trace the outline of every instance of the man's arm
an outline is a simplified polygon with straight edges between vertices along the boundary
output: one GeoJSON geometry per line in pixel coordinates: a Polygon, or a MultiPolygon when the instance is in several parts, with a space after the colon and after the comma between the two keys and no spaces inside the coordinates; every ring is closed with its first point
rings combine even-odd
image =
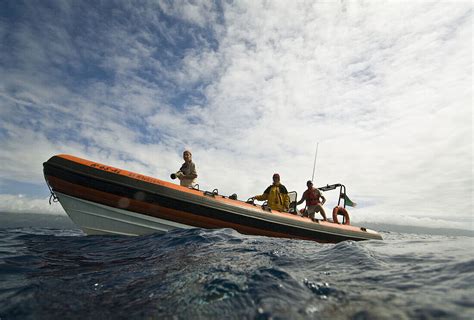
{"type": "Polygon", "coordinates": [[[198,177],[195,164],[193,163],[194,162],[190,163],[190,173],[187,175],[184,176],[188,179],[194,179],[198,177]]]}
{"type": "Polygon", "coordinates": [[[183,165],[176,175],[180,180],[185,179],[193,179],[197,178],[198,174],[197,176],[196,168],[194,163],[190,163],[189,165],[189,169],[187,170],[183,169],[183,165]],[[188,171],[189,173],[190,174],[185,174],[184,171],[188,171]]]}
{"type": "Polygon", "coordinates": [[[298,205],[302,203],[306,200],[306,191],[305,191],[302,196],[301,200],[297,202],[297,206],[298,205]]]}
{"type": "Polygon", "coordinates": [[[324,197],[319,189],[317,189],[319,194],[319,196],[322,200],[321,202],[322,206],[326,201],[326,198],[324,197]]]}
{"type": "Polygon", "coordinates": [[[254,198],[259,201],[269,200],[268,199],[268,193],[263,193],[265,194],[255,196],[254,198]]]}

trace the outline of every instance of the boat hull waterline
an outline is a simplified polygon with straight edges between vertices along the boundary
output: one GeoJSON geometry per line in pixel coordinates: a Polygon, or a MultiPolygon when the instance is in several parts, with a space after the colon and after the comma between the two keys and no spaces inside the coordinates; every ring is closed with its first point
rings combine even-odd
{"type": "Polygon", "coordinates": [[[230,198],[211,192],[184,187],[158,179],[68,155],[56,155],[44,163],[44,172],[46,181],[71,219],[87,234],[104,234],[141,235],[153,233],[162,233],[177,228],[232,228],[244,234],[311,240],[326,243],[334,243],[346,240],[359,240],[382,239],[381,235],[370,229],[321,221],[316,223],[309,219],[288,213],[264,210],[259,206],[230,198]]]}

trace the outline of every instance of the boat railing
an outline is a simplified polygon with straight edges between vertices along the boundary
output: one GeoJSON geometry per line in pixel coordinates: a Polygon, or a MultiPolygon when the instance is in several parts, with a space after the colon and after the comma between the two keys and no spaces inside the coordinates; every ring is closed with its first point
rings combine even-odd
{"type": "Polygon", "coordinates": [[[204,191],[204,195],[214,197],[217,195],[218,195],[218,189],[216,188],[211,191],[204,191]]]}
{"type": "Polygon", "coordinates": [[[217,188],[216,188],[211,191],[205,191],[202,193],[206,196],[214,197],[219,196],[223,198],[227,198],[233,200],[238,200],[238,197],[236,193],[231,194],[230,196],[221,195],[220,196],[217,188]]]}
{"type": "Polygon", "coordinates": [[[346,189],[345,185],[338,183],[337,184],[333,184],[331,185],[327,184],[327,185],[322,187],[318,187],[319,190],[324,191],[328,191],[333,190],[337,188],[339,188],[338,206],[340,206],[341,202],[341,200],[345,200],[343,202],[343,206],[345,209],[346,205],[346,189]]]}

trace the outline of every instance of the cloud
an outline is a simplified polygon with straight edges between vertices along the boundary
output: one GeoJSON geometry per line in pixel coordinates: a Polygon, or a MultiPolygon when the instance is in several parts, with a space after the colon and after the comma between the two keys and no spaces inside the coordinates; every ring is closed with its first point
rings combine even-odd
{"type": "Polygon", "coordinates": [[[0,212],[10,212],[33,213],[45,213],[50,214],[65,215],[65,213],[61,206],[57,203],[48,204],[48,198],[33,198],[26,196],[22,194],[16,195],[8,195],[2,194],[0,197],[0,212]]]}
{"type": "Polygon", "coordinates": [[[209,24],[215,24],[218,17],[217,6],[216,2],[208,1],[192,1],[181,0],[177,1],[173,1],[172,3],[165,1],[159,1],[159,6],[162,11],[167,15],[175,17],[192,24],[196,25],[200,27],[204,27],[209,24]]]}
{"type": "Polygon", "coordinates": [[[306,179],[311,177],[316,142],[320,142],[316,172],[317,184],[343,182],[351,193],[366,202],[367,221],[401,216],[405,223],[434,224],[448,216],[456,223],[472,228],[472,9],[468,2],[363,3],[351,2],[245,2],[216,4],[204,1],[156,2],[142,1],[138,5],[97,3],[91,6],[81,1],[71,4],[53,2],[53,7],[22,5],[22,15],[0,19],[1,44],[7,53],[0,58],[0,113],[3,121],[0,125],[1,170],[0,179],[26,181],[42,184],[41,163],[56,153],[68,153],[163,179],[180,166],[182,149],[191,147],[199,172],[199,182],[202,188],[217,188],[224,194],[238,193],[242,199],[262,192],[270,182],[273,172],[279,172],[288,188],[303,192],[306,179]]]}

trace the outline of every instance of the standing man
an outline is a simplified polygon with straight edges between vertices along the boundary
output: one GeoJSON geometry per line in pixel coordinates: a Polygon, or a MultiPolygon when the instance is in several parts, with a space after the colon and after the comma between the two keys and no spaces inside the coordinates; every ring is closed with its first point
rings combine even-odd
{"type": "Polygon", "coordinates": [[[261,201],[268,200],[268,206],[273,210],[283,211],[287,212],[289,209],[289,199],[288,192],[285,186],[280,183],[280,177],[278,173],[273,174],[273,184],[266,188],[266,189],[262,195],[258,195],[254,197],[257,200],[261,201]]]}
{"type": "Polygon", "coordinates": [[[322,206],[326,201],[325,197],[321,193],[318,189],[313,187],[312,181],[307,181],[307,190],[305,190],[300,201],[297,202],[297,206],[306,200],[307,213],[312,221],[316,219],[314,218],[316,212],[320,212],[322,216],[324,221],[327,221],[326,215],[324,210],[322,206]]]}
{"type": "Polygon", "coordinates": [[[179,178],[181,186],[189,187],[193,187],[195,185],[197,176],[196,167],[192,160],[192,153],[188,150],[183,151],[183,158],[185,162],[182,165],[178,172],[171,174],[171,178],[174,179],[179,178]]]}

